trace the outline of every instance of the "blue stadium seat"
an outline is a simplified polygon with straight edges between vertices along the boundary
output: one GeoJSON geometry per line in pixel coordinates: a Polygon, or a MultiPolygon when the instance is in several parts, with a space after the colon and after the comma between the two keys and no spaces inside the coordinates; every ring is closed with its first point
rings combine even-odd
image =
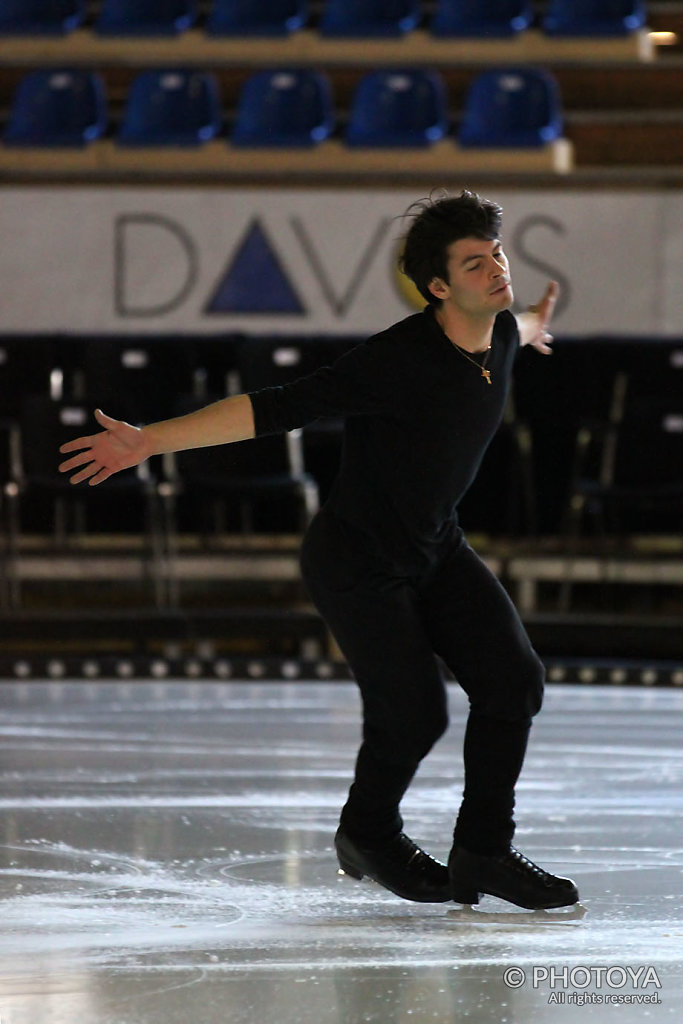
{"type": "Polygon", "coordinates": [[[347,145],[362,147],[425,147],[444,137],[447,130],[447,115],[444,83],[440,73],[419,69],[373,71],[362,78],[354,95],[346,139],[347,145]]]}
{"type": "Polygon", "coordinates": [[[415,29],[420,19],[419,0],[326,0],[320,24],[320,30],[323,35],[342,37],[375,37],[400,36],[415,29]]]}
{"type": "Polygon", "coordinates": [[[168,69],[142,72],[134,80],[130,89],[123,121],[118,137],[119,144],[126,146],[198,146],[214,138],[221,130],[222,118],[217,80],[212,74],[197,70],[168,69]]]}
{"type": "Polygon", "coordinates": [[[533,21],[533,6],[530,0],[439,0],[431,24],[431,32],[437,36],[472,37],[509,37],[527,29],[533,21]]]}
{"type": "Polygon", "coordinates": [[[636,31],[646,24],[646,5],[644,0],[550,0],[547,12],[542,24],[544,32],[549,35],[572,36],[624,36],[636,31]]]}
{"type": "Polygon", "coordinates": [[[236,121],[230,138],[234,145],[249,147],[312,147],[328,138],[334,128],[334,114],[331,90],[327,76],[312,70],[281,70],[255,72],[245,82],[239,99],[236,121]]]}
{"type": "Polygon", "coordinates": [[[3,0],[0,4],[0,34],[23,35],[54,35],[65,34],[72,31],[81,25],[85,16],[86,0],[3,0]]]}
{"type": "Polygon", "coordinates": [[[195,22],[198,11],[197,0],[103,0],[99,16],[95,24],[96,32],[103,35],[126,36],[173,36],[188,30],[195,22]]]}
{"type": "Polygon", "coordinates": [[[480,73],[472,82],[466,98],[463,120],[457,137],[461,145],[473,147],[540,147],[560,137],[562,133],[562,113],[558,86],[554,78],[544,70],[527,67],[500,69],[480,73]]]}
{"type": "Polygon", "coordinates": [[[207,30],[210,34],[236,36],[285,36],[303,27],[308,17],[308,0],[260,0],[256,3],[252,0],[215,0],[207,24],[207,30]]]}
{"type": "Polygon", "coordinates": [[[84,146],[103,135],[107,126],[107,107],[104,86],[98,75],[84,70],[63,70],[55,69],[34,71],[25,76],[19,84],[11,107],[9,120],[3,137],[5,144],[21,146],[54,147],[84,146]]]}

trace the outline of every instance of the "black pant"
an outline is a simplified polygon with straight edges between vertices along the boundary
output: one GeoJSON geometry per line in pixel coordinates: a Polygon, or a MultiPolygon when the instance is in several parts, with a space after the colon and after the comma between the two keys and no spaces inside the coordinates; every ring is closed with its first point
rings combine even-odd
{"type": "Polygon", "coordinates": [[[310,525],[302,550],[302,572],[311,597],[335,637],[357,680],[363,701],[363,738],[356,764],[355,778],[341,816],[342,825],[356,841],[376,846],[402,829],[399,804],[421,761],[448,726],[447,694],[436,655],[441,657],[469,697],[470,707],[464,743],[465,789],[454,832],[455,842],[473,852],[493,854],[507,850],[514,831],[514,788],[523,763],[531,720],[542,704],[544,669],[528,638],[514,606],[501,584],[459,534],[435,567],[418,577],[398,576],[379,558],[372,556],[356,531],[324,509],[310,525]]]}

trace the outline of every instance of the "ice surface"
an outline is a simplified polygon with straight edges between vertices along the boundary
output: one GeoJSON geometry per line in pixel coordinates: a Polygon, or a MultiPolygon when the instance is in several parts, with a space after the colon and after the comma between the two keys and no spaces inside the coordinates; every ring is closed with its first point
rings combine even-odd
{"type": "MultiPolygon", "coordinates": [[[[683,751],[679,742],[683,692],[662,689],[549,687],[545,708],[536,721],[519,790],[517,846],[544,866],[577,879],[582,906],[565,911],[531,913],[487,897],[477,909],[405,903],[373,884],[339,876],[331,844],[359,738],[359,702],[352,683],[9,683],[0,687],[0,812],[0,1023],[7,1024],[341,1024],[412,1022],[493,1024],[583,1021],[589,1012],[600,1022],[678,1021],[683,1013],[683,751]]],[[[466,708],[462,693],[451,689],[452,728],[425,762],[403,806],[407,830],[435,855],[445,856],[462,786],[461,747],[466,708]]]]}

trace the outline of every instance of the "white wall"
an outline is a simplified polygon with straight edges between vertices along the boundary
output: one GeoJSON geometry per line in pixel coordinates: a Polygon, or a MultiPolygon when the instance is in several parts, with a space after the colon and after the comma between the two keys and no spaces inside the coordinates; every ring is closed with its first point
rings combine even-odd
{"type": "MultiPolygon", "coordinates": [[[[0,332],[212,333],[245,330],[278,333],[373,333],[414,310],[399,286],[395,265],[396,245],[407,224],[400,215],[419,194],[403,190],[371,192],[85,188],[49,188],[0,190],[0,332]]],[[[486,192],[505,207],[504,242],[510,257],[518,306],[536,301],[550,276],[561,281],[563,292],[554,327],[556,334],[683,335],[683,192],[601,192],[510,191],[490,189],[486,192]]]]}

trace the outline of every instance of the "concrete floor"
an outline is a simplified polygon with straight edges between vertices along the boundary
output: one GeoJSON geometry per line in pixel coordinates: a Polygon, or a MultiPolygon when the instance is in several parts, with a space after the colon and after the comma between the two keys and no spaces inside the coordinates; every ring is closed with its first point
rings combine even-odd
{"type": "MultiPolygon", "coordinates": [[[[0,768],[0,1024],[428,1024],[497,1024],[583,1021],[590,1011],[598,1022],[679,1021],[683,1014],[683,749],[680,741],[683,691],[667,689],[549,686],[544,712],[537,718],[518,796],[518,848],[547,868],[576,878],[583,902],[567,911],[525,912],[487,896],[477,908],[405,903],[373,884],[339,876],[331,844],[360,736],[356,688],[346,683],[89,682],[1,683],[0,768]]],[[[435,855],[445,856],[462,785],[460,752],[466,707],[462,693],[451,688],[452,728],[425,762],[404,804],[407,831],[435,855]]]]}

